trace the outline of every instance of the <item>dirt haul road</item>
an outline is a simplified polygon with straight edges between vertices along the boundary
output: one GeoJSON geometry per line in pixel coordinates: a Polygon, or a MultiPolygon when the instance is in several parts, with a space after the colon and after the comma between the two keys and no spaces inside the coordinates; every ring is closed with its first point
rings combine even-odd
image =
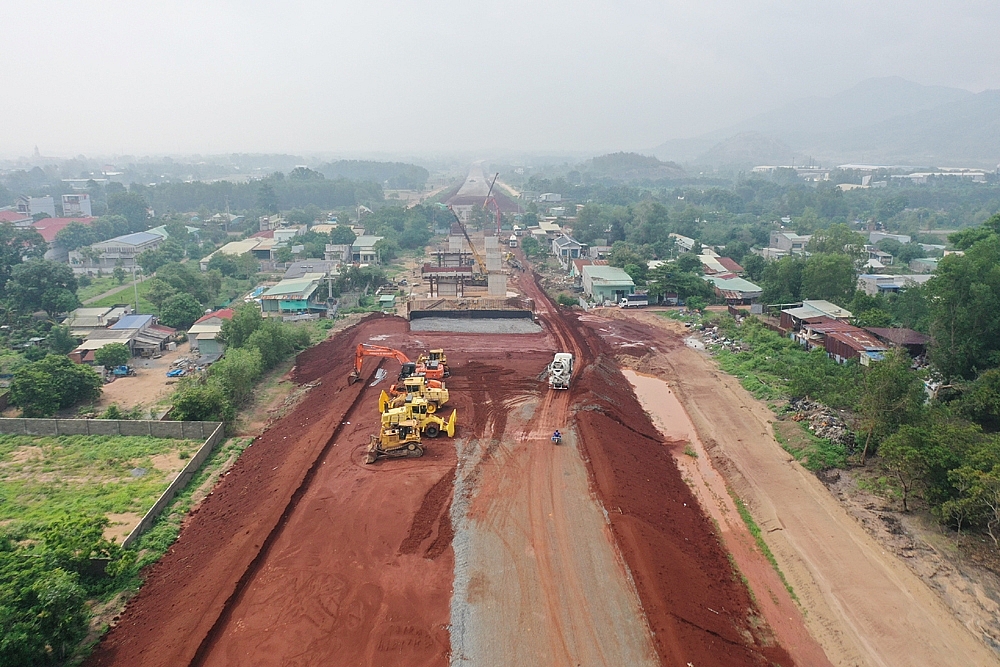
{"type": "MultiPolygon", "coordinates": [[[[615,364],[611,346],[589,327],[552,308],[533,280],[522,285],[541,307],[547,333],[510,336],[409,332],[405,320],[375,316],[306,352],[297,359],[296,381],[315,385],[297,407],[258,438],[185,525],[179,540],[148,574],[148,581],[89,659],[90,665],[622,665],[791,665],[732,568],[709,519],[703,515],[662,441],[615,364]],[[383,385],[346,384],[357,342],[374,342],[414,353],[429,347],[445,347],[454,372],[448,383],[459,415],[458,438],[429,440],[424,458],[361,464],[368,435],[377,429],[376,397],[383,385]],[[556,349],[574,351],[578,370],[570,391],[550,392],[543,386],[542,371],[556,349]],[[547,438],[556,427],[567,433],[565,444],[554,448],[547,438]]],[[[376,362],[368,360],[364,373],[372,375],[376,362]]],[[[390,377],[398,370],[387,360],[390,377]]]]}

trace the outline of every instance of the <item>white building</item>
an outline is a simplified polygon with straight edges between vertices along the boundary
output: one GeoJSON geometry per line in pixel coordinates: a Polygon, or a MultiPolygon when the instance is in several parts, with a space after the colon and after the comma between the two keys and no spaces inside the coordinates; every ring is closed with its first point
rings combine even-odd
{"type": "Polygon", "coordinates": [[[92,217],[92,211],[90,195],[86,193],[78,194],[66,194],[62,195],[62,199],[63,217],[92,217]]]}
{"type": "Polygon", "coordinates": [[[561,202],[561,194],[557,193],[543,193],[538,196],[538,202],[561,202]]]}
{"type": "Polygon", "coordinates": [[[31,216],[44,213],[52,217],[56,217],[54,201],[52,196],[35,197],[23,196],[18,197],[16,206],[18,212],[31,216]]]}

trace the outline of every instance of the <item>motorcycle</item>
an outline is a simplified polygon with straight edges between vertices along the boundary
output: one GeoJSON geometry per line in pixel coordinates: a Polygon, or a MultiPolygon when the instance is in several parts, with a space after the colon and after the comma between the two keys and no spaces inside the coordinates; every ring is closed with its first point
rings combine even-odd
{"type": "Polygon", "coordinates": [[[561,434],[558,430],[552,435],[551,439],[553,443],[557,445],[561,443],[561,434]]]}

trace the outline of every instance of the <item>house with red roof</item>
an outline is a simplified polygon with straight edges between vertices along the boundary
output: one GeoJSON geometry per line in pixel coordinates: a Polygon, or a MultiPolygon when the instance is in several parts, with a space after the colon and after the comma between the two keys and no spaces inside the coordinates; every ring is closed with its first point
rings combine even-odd
{"type": "Polygon", "coordinates": [[[5,223],[9,223],[17,227],[24,227],[31,226],[32,220],[31,216],[19,211],[11,209],[12,210],[4,210],[0,211],[0,224],[5,223]]]}

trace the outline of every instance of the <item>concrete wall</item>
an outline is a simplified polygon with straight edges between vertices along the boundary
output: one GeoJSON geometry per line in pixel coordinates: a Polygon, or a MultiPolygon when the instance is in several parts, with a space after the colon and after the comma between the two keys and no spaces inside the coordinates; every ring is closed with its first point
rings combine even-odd
{"type": "Polygon", "coordinates": [[[180,490],[184,488],[211,453],[214,448],[224,437],[224,424],[208,422],[174,422],[172,423],[209,425],[214,424],[215,428],[189,462],[157,500],[152,507],[123,541],[122,546],[127,547],[134,543],[142,533],[149,529],[155,520],[180,490]]]}
{"type": "Polygon", "coordinates": [[[48,436],[71,435],[102,435],[147,436],[162,438],[205,440],[213,434],[218,426],[218,422],[147,421],[84,419],[0,418],[0,433],[7,434],[41,435],[48,436]]]}

